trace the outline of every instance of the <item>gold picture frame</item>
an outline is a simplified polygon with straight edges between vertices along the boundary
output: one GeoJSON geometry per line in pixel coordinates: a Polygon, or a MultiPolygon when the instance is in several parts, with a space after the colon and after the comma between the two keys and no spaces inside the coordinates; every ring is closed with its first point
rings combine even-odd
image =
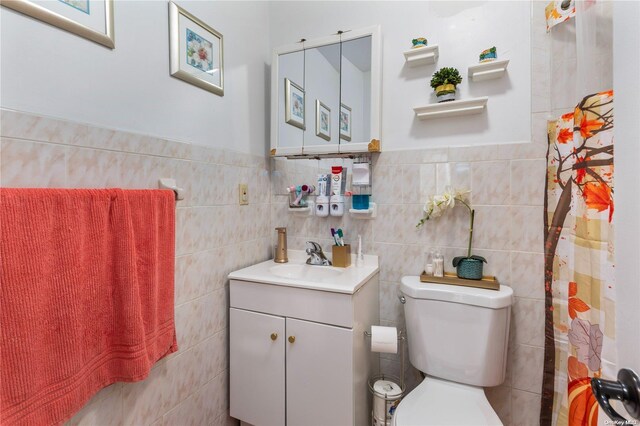
{"type": "Polygon", "coordinates": [[[219,32],[175,3],[169,2],[170,66],[170,74],[191,84],[223,97],[224,95],[223,35],[219,32]]]}
{"type": "MultiPolygon", "coordinates": [[[[87,39],[111,49],[115,49],[114,20],[114,0],[103,0],[100,2],[104,4],[105,28],[105,32],[98,31],[69,17],[27,0],[0,0],[0,4],[5,7],[13,10],[71,33],[87,39]]],[[[58,6],[62,3],[66,4],[78,10],[72,3],[64,2],[60,2],[52,3],[52,6],[58,6]]],[[[87,5],[87,11],[79,9],[88,14],[90,0],[86,1],[87,5]]],[[[72,15],[74,11],[70,9],[72,15]]]]}

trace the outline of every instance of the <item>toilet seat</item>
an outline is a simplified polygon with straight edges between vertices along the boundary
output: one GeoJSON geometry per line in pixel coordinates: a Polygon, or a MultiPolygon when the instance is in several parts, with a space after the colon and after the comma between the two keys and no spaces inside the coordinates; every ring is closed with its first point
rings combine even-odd
{"type": "Polygon", "coordinates": [[[447,381],[431,377],[426,377],[423,382],[407,395],[400,403],[396,410],[391,423],[392,426],[439,426],[452,425],[467,426],[502,425],[501,421],[489,403],[482,388],[447,381]]]}

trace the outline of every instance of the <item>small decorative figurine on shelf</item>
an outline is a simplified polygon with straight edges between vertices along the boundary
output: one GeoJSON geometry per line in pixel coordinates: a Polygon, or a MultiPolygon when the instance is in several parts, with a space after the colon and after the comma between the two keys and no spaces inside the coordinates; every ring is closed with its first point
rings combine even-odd
{"type": "Polygon", "coordinates": [[[494,46],[489,49],[483,50],[479,56],[479,62],[481,63],[493,61],[497,59],[497,51],[495,46],[494,46]]]}
{"type": "Polygon", "coordinates": [[[412,48],[417,48],[426,47],[428,42],[426,38],[422,37],[417,38],[411,40],[413,45],[412,48]]]}

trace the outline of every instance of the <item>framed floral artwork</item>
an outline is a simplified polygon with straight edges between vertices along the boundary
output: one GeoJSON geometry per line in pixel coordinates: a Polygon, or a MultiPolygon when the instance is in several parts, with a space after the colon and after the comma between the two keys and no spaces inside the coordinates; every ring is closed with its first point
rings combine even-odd
{"type": "Polygon", "coordinates": [[[330,109],[325,104],[318,100],[316,100],[316,135],[328,141],[332,140],[331,139],[331,130],[330,109]]]}
{"type": "Polygon", "coordinates": [[[286,78],[285,79],[285,122],[301,129],[305,130],[305,93],[303,88],[286,78]]]}
{"type": "Polygon", "coordinates": [[[38,1],[22,0],[0,0],[0,4],[5,7],[87,39],[112,49],[115,48],[114,27],[114,0],[68,0],[50,1],[42,0],[38,1]]]}
{"type": "Polygon", "coordinates": [[[171,75],[220,96],[224,96],[223,55],[223,38],[222,34],[171,1],[169,5],[170,45],[170,71],[171,75]]]}
{"type": "Polygon", "coordinates": [[[352,112],[351,108],[341,103],[340,114],[340,140],[351,141],[352,137],[351,138],[352,118],[352,112]]]}

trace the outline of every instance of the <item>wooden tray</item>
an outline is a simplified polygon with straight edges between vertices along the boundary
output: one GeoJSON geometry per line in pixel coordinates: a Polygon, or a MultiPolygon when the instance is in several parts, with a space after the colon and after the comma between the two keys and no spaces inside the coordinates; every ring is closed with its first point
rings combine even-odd
{"type": "Polygon", "coordinates": [[[462,279],[458,278],[456,274],[446,272],[444,277],[427,276],[424,271],[420,276],[420,282],[445,284],[463,286],[495,290],[500,290],[500,284],[497,278],[493,276],[485,276],[480,280],[462,279]]]}

